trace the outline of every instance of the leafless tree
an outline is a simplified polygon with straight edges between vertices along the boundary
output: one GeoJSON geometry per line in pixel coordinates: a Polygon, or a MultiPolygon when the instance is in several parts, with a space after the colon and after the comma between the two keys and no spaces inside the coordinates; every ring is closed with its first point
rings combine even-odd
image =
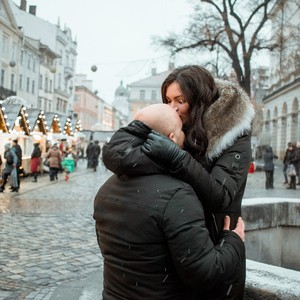
{"type": "Polygon", "coordinates": [[[246,92],[251,96],[251,61],[254,55],[264,49],[272,51],[279,47],[282,43],[283,35],[274,38],[271,34],[271,23],[272,13],[277,6],[283,5],[288,1],[298,1],[294,0],[193,0],[194,12],[187,27],[180,34],[172,33],[165,37],[156,37],[154,43],[170,50],[173,55],[180,52],[194,50],[215,52],[219,51],[222,56],[227,59],[235,73],[237,81],[246,92]]]}

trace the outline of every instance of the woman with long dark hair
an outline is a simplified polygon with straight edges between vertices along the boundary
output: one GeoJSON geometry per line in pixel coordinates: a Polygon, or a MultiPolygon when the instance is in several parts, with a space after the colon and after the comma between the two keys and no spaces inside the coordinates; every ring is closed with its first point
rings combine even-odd
{"type": "MultiPolygon", "coordinates": [[[[237,84],[230,82],[213,78],[209,71],[199,65],[189,65],[177,68],[170,73],[163,83],[161,89],[163,102],[173,107],[178,113],[182,121],[186,137],[184,150],[180,149],[175,143],[156,132],[150,133],[142,149],[149,157],[158,163],[168,167],[170,174],[189,183],[193,187],[204,207],[207,227],[209,229],[212,240],[216,244],[223,226],[225,215],[230,215],[232,230],[241,214],[241,204],[246,184],[248,172],[252,156],[251,143],[251,124],[255,114],[254,108],[249,97],[237,84]]],[[[118,153],[112,140],[103,150],[103,161],[107,168],[117,174],[135,175],[135,170],[142,167],[142,162],[135,157],[139,157],[124,147],[124,151],[118,153]],[[107,160],[105,154],[108,150],[114,152],[114,162],[107,160]]],[[[245,280],[245,260],[239,271],[239,280],[233,284],[216,288],[214,299],[243,299],[245,280]]],[[[118,143],[118,150],[123,148],[118,143]]]]}

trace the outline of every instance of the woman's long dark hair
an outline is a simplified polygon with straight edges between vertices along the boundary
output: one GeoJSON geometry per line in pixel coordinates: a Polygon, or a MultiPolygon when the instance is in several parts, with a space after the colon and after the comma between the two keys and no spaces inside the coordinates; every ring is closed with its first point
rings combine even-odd
{"type": "Polygon", "coordinates": [[[216,84],[212,76],[209,71],[202,67],[197,65],[188,65],[186,66],[180,67],[173,70],[164,81],[161,88],[162,99],[164,103],[167,103],[166,95],[167,89],[173,82],[176,82],[179,86],[184,98],[189,104],[189,108],[187,122],[184,126],[184,130],[186,135],[185,146],[190,151],[193,156],[204,155],[208,146],[208,140],[206,131],[203,125],[203,115],[209,106],[217,100],[219,96],[216,84]]]}

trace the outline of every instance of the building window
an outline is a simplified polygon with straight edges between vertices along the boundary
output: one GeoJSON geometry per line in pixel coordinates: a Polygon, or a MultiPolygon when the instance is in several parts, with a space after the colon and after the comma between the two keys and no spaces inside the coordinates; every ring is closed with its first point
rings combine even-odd
{"type": "Polygon", "coordinates": [[[61,89],[61,78],[62,76],[60,72],[58,75],[58,89],[61,89]]]}
{"type": "Polygon", "coordinates": [[[145,100],[145,90],[140,90],[140,100],[145,100]]]}
{"type": "Polygon", "coordinates": [[[33,70],[35,73],[36,69],[36,60],[37,59],[33,58],[33,70]]]}
{"type": "Polygon", "coordinates": [[[31,56],[29,53],[27,61],[27,67],[30,71],[31,67],[31,56]]]}
{"type": "Polygon", "coordinates": [[[42,105],[42,98],[40,97],[38,97],[38,108],[41,109],[43,108],[41,107],[42,105]]]}
{"type": "Polygon", "coordinates": [[[1,69],[1,87],[4,87],[4,82],[5,74],[5,70],[3,69],[1,69]]]}
{"type": "Polygon", "coordinates": [[[157,100],[157,91],[156,90],[152,90],[151,93],[151,100],[153,101],[157,100]]]}
{"type": "Polygon", "coordinates": [[[5,57],[9,56],[8,55],[8,37],[4,35],[3,34],[2,41],[2,50],[1,48],[2,54],[5,57]]]}
{"type": "Polygon", "coordinates": [[[60,111],[60,101],[61,101],[58,97],[56,104],[56,111],[60,111]]]}
{"type": "Polygon", "coordinates": [[[49,92],[52,93],[52,80],[50,80],[49,88],[49,92]]]}
{"type": "Polygon", "coordinates": [[[30,90],[30,79],[28,76],[26,84],[26,92],[29,92],[30,90]]]}
{"type": "Polygon", "coordinates": [[[42,89],[43,87],[43,76],[41,75],[39,75],[39,89],[42,89]]]}
{"type": "Polygon", "coordinates": [[[21,50],[20,61],[21,65],[24,65],[24,50],[21,50]]]}
{"type": "Polygon", "coordinates": [[[33,79],[32,84],[32,94],[36,93],[35,92],[35,82],[33,79]]]}
{"type": "Polygon", "coordinates": [[[45,81],[45,92],[48,92],[48,79],[46,76],[45,81]]]}
{"type": "Polygon", "coordinates": [[[63,63],[63,51],[61,50],[59,50],[60,54],[60,58],[59,62],[60,60],[59,64],[62,65],[63,63]]]}
{"type": "Polygon", "coordinates": [[[11,75],[11,90],[14,91],[14,83],[15,77],[14,76],[16,75],[12,74],[11,75]]]}
{"type": "Polygon", "coordinates": [[[44,102],[44,106],[43,110],[46,111],[47,111],[47,100],[45,97],[44,102]]]}
{"type": "Polygon", "coordinates": [[[16,59],[17,44],[14,42],[13,41],[12,52],[12,60],[15,61],[16,59]]]}
{"type": "Polygon", "coordinates": [[[23,79],[22,75],[19,75],[19,89],[22,90],[23,88],[23,79]]]}

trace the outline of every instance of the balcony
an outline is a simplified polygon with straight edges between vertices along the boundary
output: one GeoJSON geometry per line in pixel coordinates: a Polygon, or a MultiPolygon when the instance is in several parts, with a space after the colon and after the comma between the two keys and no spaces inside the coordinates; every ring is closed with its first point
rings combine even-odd
{"type": "Polygon", "coordinates": [[[64,70],[64,76],[66,80],[67,80],[71,79],[74,75],[74,69],[71,67],[65,67],[64,70]]]}

